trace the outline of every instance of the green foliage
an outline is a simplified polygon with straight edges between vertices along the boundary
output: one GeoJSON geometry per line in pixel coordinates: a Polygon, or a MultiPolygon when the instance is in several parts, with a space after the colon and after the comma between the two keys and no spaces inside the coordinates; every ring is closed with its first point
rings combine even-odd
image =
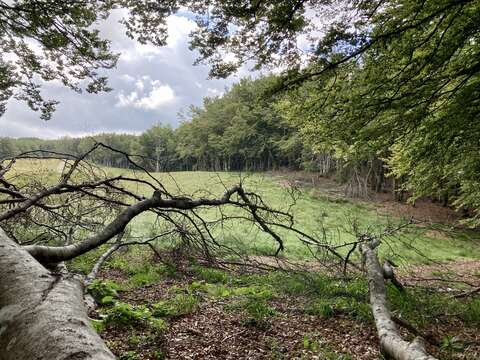
{"type": "Polygon", "coordinates": [[[177,317],[187,315],[197,311],[199,304],[199,300],[196,296],[188,294],[177,294],[174,298],[158,302],[152,305],[153,315],[157,317],[177,317]]]}
{"type": "Polygon", "coordinates": [[[99,333],[103,332],[106,328],[105,322],[103,320],[91,319],[90,322],[97,333],[99,333]]]}
{"type": "Polygon", "coordinates": [[[154,360],[162,360],[166,359],[166,354],[162,351],[158,350],[154,352],[153,355],[154,360]]]}
{"type": "Polygon", "coordinates": [[[152,314],[146,306],[138,306],[136,307],[127,303],[120,302],[116,302],[113,307],[109,308],[106,313],[105,324],[111,326],[117,327],[122,326],[128,326],[132,327],[146,325],[151,318],[152,314]]]}
{"type": "Polygon", "coordinates": [[[132,275],[129,279],[127,285],[128,287],[133,288],[140,287],[156,283],[161,279],[161,274],[153,267],[145,267],[145,271],[139,272],[132,275]]]}
{"type": "Polygon", "coordinates": [[[140,355],[139,355],[134,351],[130,350],[123,354],[119,357],[119,360],[139,360],[141,359],[140,355]]]}
{"type": "Polygon", "coordinates": [[[117,283],[109,279],[105,280],[94,279],[91,284],[88,285],[87,290],[97,302],[101,304],[108,305],[112,304],[118,296],[118,292],[122,289],[117,283]]]}
{"type": "Polygon", "coordinates": [[[196,266],[191,269],[194,271],[196,277],[209,283],[227,283],[229,279],[227,273],[224,271],[212,268],[209,268],[200,266],[196,266]]]}
{"type": "Polygon", "coordinates": [[[449,336],[447,335],[441,339],[440,346],[441,349],[447,351],[451,353],[455,352],[459,352],[463,350],[463,345],[456,336],[449,336]]]}
{"type": "Polygon", "coordinates": [[[391,286],[388,286],[388,298],[394,310],[398,316],[403,317],[410,322],[417,325],[422,326],[436,319],[440,319],[444,316],[450,316],[447,314],[459,314],[459,317],[464,321],[466,325],[476,327],[480,326],[480,299],[476,298],[461,300],[446,296],[441,293],[433,293],[420,289],[410,289],[406,293],[399,292],[391,286]]]}
{"type": "Polygon", "coordinates": [[[305,307],[305,311],[306,313],[311,315],[315,315],[326,318],[333,317],[334,315],[334,310],[330,302],[325,300],[321,300],[309,304],[305,307]]]}
{"type": "Polygon", "coordinates": [[[245,310],[246,318],[242,321],[246,325],[251,325],[256,326],[260,328],[268,328],[269,325],[268,320],[277,315],[277,311],[272,307],[266,304],[264,299],[253,296],[249,296],[244,300],[240,301],[237,305],[239,309],[245,310]]]}

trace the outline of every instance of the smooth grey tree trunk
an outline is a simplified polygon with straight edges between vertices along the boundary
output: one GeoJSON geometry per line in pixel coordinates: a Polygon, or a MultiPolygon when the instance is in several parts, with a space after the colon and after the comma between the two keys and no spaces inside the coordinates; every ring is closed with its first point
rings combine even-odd
{"type": "Polygon", "coordinates": [[[10,239],[0,227],[0,360],[111,360],[115,358],[92,327],[89,321],[83,301],[83,286],[81,280],[68,274],[54,274],[41,265],[27,252],[10,239]]]}
{"type": "Polygon", "coordinates": [[[435,360],[437,359],[427,353],[422,338],[418,337],[411,342],[408,342],[402,339],[388,309],[387,297],[383,270],[379,262],[376,254],[372,247],[367,244],[361,244],[360,248],[366,269],[369,283],[370,297],[370,303],[375,321],[381,349],[383,353],[388,355],[396,360],[435,360]]]}

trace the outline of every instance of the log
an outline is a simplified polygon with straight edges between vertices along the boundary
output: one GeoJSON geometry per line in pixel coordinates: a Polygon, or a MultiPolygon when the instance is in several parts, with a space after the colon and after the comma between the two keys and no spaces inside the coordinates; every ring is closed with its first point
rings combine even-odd
{"type": "Polygon", "coordinates": [[[52,273],[35,260],[30,254],[10,239],[0,227],[0,360],[111,360],[115,359],[91,325],[83,301],[83,287],[81,279],[69,275],[52,273]]]}
{"type": "Polygon", "coordinates": [[[389,311],[388,306],[383,270],[380,264],[375,251],[375,245],[365,243],[360,245],[360,251],[366,268],[370,294],[370,302],[376,326],[380,344],[381,351],[385,354],[396,360],[436,360],[436,358],[428,354],[425,348],[423,339],[417,336],[412,342],[408,342],[402,339],[389,311]]]}

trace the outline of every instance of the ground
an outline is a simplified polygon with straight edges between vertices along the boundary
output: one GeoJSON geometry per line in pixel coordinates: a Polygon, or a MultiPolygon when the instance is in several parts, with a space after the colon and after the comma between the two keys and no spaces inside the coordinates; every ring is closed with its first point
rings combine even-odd
{"type": "MultiPolygon", "coordinates": [[[[367,285],[360,273],[348,273],[349,281],[321,266],[294,234],[281,233],[287,247],[282,258],[304,268],[305,272],[280,272],[266,273],[251,268],[249,273],[237,268],[225,272],[203,267],[187,256],[161,262],[152,256],[148,249],[132,248],[125,253],[117,254],[106,263],[92,291],[96,292],[100,307],[90,314],[96,327],[109,346],[122,360],[155,359],[381,359],[368,301],[367,285]]],[[[399,265],[396,271],[408,290],[404,294],[389,285],[388,292],[394,315],[411,323],[424,334],[431,334],[440,345],[429,345],[429,351],[444,359],[480,359],[480,298],[478,294],[456,300],[455,295],[480,286],[480,232],[458,226],[459,213],[426,200],[420,200],[414,205],[395,202],[387,194],[373,195],[368,199],[350,199],[344,197],[341,187],[331,180],[302,174],[241,174],[235,173],[181,172],[172,174],[155,174],[171,191],[181,195],[219,197],[225,188],[242,180],[245,187],[261,194],[273,208],[291,208],[300,229],[310,234],[323,235],[332,245],[353,239],[352,224],[358,224],[362,230],[380,233],[388,226],[413,217],[415,223],[396,236],[384,238],[380,255],[399,265]]],[[[264,264],[275,264],[271,257],[276,245],[269,237],[248,224],[234,221],[215,231],[216,238],[264,264]]],[[[45,168],[41,178],[53,180],[61,171],[58,161],[35,164],[18,163],[18,170],[45,168]]],[[[129,229],[132,236],[147,236],[152,232],[153,215],[145,214],[136,219],[129,229]]],[[[73,271],[88,272],[97,256],[106,249],[101,248],[73,261],[69,266],[73,271]]],[[[205,210],[200,214],[209,220],[218,216],[217,210],[205,210]]],[[[122,169],[106,169],[110,174],[133,173],[122,169]]],[[[160,242],[155,245],[162,252],[169,250],[160,242]]],[[[138,187],[136,191],[149,195],[146,188],[138,187]]],[[[401,330],[407,339],[413,338],[407,330],[401,330]]]]}
{"type": "MultiPolygon", "coordinates": [[[[362,359],[380,359],[378,341],[367,303],[365,288],[358,286],[343,287],[341,282],[322,279],[311,285],[299,285],[303,279],[281,276],[268,279],[251,279],[247,277],[237,282],[232,280],[245,275],[228,275],[224,277],[214,269],[208,272],[194,268],[173,276],[162,274],[162,280],[147,285],[129,288],[119,293],[119,301],[139,306],[143,304],[155,304],[182,294],[194,295],[198,300],[198,305],[179,315],[166,316],[168,326],[159,339],[152,340],[151,333],[143,327],[109,326],[101,333],[113,351],[123,359],[362,359]],[[260,315],[244,304],[252,300],[260,315]],[[259,293],[240,291],[234,289],[248,289],[256,286],[259,293]],[[318,293],[311,291],[316,286],[322,289],[318,293]]],[[[416,317],[418,311],[424,312],[423,317],[415,324],[423,333],[432,334],[441,344],[440,348],[430,346],[430,351],[443,359],[477,359],[480,354],[479,318],[471,319],[461,317],[451,311],[461,312],[459,305],[465,302],[429,298],[430,294],[411,293],[417,303],[406,300],[397,294],[395,289],[389,288],[395,315],[409,320],[416,317]]],[[[446,274],[443,267],[431,267],[427,270],[419,266],[410,274],[402,274],[401,281],[408,285],[413,282],[418,286],[417,271],[424,275],[434,273],[439,278],[446,274]]],[[[117,269],[105,269],[100,276],[106,279],[114,279],[121,284],[128,284],[128,276],[117,269]]],[[[477,263],[474,268],[465,271],[475,286],[480,286],[480,278],[477,263]]],[[[430,291],[445,289],[427,279],[425,284],[430,291]]],[[[471,307],[480,316],[480,301],[471,307]]],[[[412,336],[406,331],[402,331],[407,338],[412,336]]],[[[449,269],[455,268],[455,264],[448,264],[449,269]]]]}

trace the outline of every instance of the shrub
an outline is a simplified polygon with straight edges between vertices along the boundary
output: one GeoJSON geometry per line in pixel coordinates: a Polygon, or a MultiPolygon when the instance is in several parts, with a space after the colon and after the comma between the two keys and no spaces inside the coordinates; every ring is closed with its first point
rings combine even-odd
{"type": "Polygon", "coordinates": [[[108,310],[106,314],[105,323],[112,326],[132,326],[145,325],[150,319],[152,315],[148,308],[145,306],[141,306],[135,307],[127,303],[120,302],[116,302],[113,307],[108,310]]]}

